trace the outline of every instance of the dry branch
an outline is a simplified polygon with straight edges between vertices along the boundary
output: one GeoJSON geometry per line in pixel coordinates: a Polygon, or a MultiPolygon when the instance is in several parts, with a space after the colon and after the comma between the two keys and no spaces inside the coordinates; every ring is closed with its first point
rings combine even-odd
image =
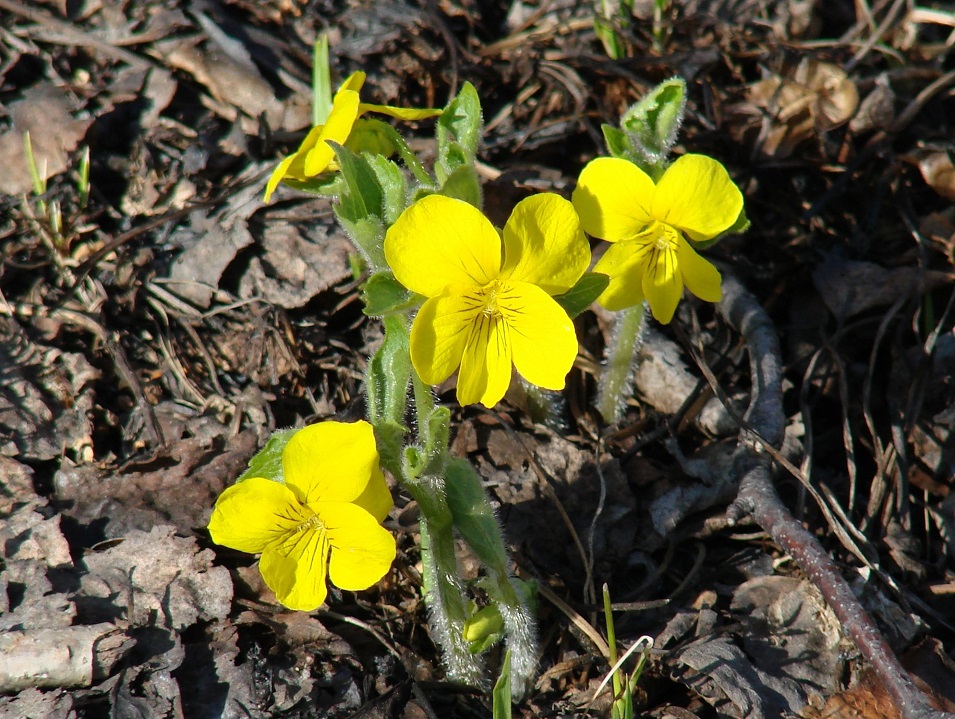
{"type": "Polygon", "coordinates": [[[866,661],[870,664],[905,719],[955,719],[955,715],[933,709],[929,700],[913,683],[871,618],[867,614],[834,563],[814,537],[793,516],[781,500],[772,481],[770,455],[763,450],[763,443],[777,449],[782,445],[785,419],[782,407],[782,362],[777,334],[770,318],[756,300],[735,277],[725,275],[723,285],[723,299],[719,308],[726,319],[742,336],[747,346],[750,363],[752,394],[745,418],[748,429],[742,430],[735,460],[735,470],[740,479],[738,496],[728,509],[728,518],[732,523],[746,516],[752,517],[801,568],[819,590],[866,661]]]}
{"type": "Polygon", "coordinates": [[[132,646],[133,641],[113,624],[102,623],[95,625],[24,631],[11,631],[0,634],[0,693],[16,692],[32,687],[52,688],[67,687],[87,687],[109,675],[113,667],[132,646]]]}

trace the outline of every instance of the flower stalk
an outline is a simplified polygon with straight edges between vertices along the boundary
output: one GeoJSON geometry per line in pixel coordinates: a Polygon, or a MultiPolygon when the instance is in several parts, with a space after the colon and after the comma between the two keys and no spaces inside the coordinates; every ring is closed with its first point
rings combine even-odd
{"type": "Polygon", "coordinates": [[[605,360],[598,382],[596,406],[606,424],[615,424],[622,418],[626,403],[626,399],[632,395],[633,385],[638,352],[643,340],[645,309],[643,304],[638,304],[618,312],[614,317],[610,343],[606,349],[605,360]]]}

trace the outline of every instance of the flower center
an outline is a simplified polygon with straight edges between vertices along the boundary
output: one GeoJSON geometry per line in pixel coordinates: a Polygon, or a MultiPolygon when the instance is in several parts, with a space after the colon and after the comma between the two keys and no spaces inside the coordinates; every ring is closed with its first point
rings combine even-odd
{"type": "Polygon", "coordinates": [[[310,515],[297,525],[292,533],[296,534],[309,531],[323,531],[325,527],[318,515],[308,508],[304,508],[306,513],[310,515]]]}
{"type": "Polygon", "coordinates": [[[502,288],[498,280],[494,280],[482,288],[484,306],[481,313],[486,317],[491,318],[497,318],[501,317],[503,313],[499,307],[499,298],[502,292],[502,288]]]}

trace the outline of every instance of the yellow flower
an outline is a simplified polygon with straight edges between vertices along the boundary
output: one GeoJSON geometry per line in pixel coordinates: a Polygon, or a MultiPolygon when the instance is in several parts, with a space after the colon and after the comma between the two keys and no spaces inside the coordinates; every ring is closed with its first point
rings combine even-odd
{"type": "Polygon", "coordinates": [[[218,498],[208,527],[214,542],[243,552],[262,553],[259,566],[265,583],[274,591],[279,601],[288,608],[309,611],[321,606],[327,595],[326,577],[343,590],[364,590],[385,576],[396,554],[395,538],[380,525],[392,506],[392,497],[381,472],[373,431],[368,423],[361,421],[349,424],[328,421],[306,427],[292,435],[282,454],[284,483],[264,478],[249,478],[225,490],[218,498]]]}
{"type": "Polygon", "coordinates": [[[501,235],[481,212],[464,201],[437,195],[428,196],[406,209],[387,233],[384,245],[386,258],[398,281],[410,290],[428,298],[418,312],[412,328],[410,350],[413,365],[423,381],[431,385],[442,383],[460,366],[456,395],[461,404],[481,403],[491,408],[503,397],[510,383],[512,363],[527,381],[547,389],[562,389],[579,347],[572,321],[552,296],[571,289],[589,266],[590,251],[571,203],[555,194],[540,194],[521,201],[513,211],[501,235]]]}
{"type": "Polygon", "coordinates": [[[572,199],[585,231],[594,236],[614,243],[597,263],[593,271],[610,276],[610,283],[597,301],[607,309],[618,310],[638,304],[646,299],[655,318],[662,323],[670,323],[685,286],[690,292],[706,301],[715,302],[721,300],[721,278],[717,269],[695,251],[686,238],[699,242],[712,239],[734,226],[743,208],[743,196],[719,161],[702,155],[688,154],[677,159],[656,183],[635,164],[619,158],[599,158],[589,163],[582,171],[572,199]]]}
{"type": "Polygon", "coordinates": [[[331,111],[324,124],[313,127],[295,153],[283,159],[273,172],[267,184],[264,200],[268,202],[280,182],[287,178],[303,183],[325,171],[338,169],[334,151],[327,141],[345,145],[361,116],[367,112],[375,112],[406,120],[420,120],[440,114],[441,109],[421,108],[402,108],[360,102],[359,92],[366,78],[365,72],[356,72],[348,77],[334,97],[331,111]]]}

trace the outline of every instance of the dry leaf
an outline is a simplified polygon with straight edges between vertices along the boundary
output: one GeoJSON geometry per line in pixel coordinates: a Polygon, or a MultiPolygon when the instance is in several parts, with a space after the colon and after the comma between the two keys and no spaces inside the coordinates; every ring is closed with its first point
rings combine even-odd
{"type": "Polygon", "coordinates": [[[149,533],[134,530],[121,542],[100,551],[90,550],[82,561],[90,572],[81,579],[81,593],[87,597],[96,597],[113,603],[127,614],[127,620],[134,626],[163,626],[182,631],[200,621],[221,620],[229,614],[233,594],[232,583],[227,568],[211,566],[215,554],[210,550],[199,550],[195,538],[175,536],[175,527],[163,525],[152,528],[149,533]]]}
{"type": "Polygon", "coordinates": [[[773,75],[749,87],[745,96],[747,102],[734,106],[733,110],[745,124],[746,116],[762,118],[759,146],[765,154],[780,158],[789,156],[798,144],[816,134],[834,129],[849,121],[858,107],[859,98],[856,86],[839,66],[809,58],[804,58],[788,76],[773,75]]]}
{"type": "Polygon", "coordinates": [[[35,160],[39,171],[45,180],[65,171],[68,167],[69,154],[75,150],[92,122],[92,118],[74,119],[69,94],[63,88],[44,82],[33,86],[24,91],[21,99],[9,103],[7,109],[12,120],[12,127],[0,136],[0,155],[3,159],[4,170],[0,175],[0,193],[13,195],[30,192],[33,186],[24,144],[24,133],[29,131],[35,160]]]}
{"type": "Polygon", "coordinates": [[[955,203],[955,164],[953,160],[951,149],[941,151],[926,151],[918,156],[917,163],[924,180],[932,189],[944,198],[955,203]]]}

